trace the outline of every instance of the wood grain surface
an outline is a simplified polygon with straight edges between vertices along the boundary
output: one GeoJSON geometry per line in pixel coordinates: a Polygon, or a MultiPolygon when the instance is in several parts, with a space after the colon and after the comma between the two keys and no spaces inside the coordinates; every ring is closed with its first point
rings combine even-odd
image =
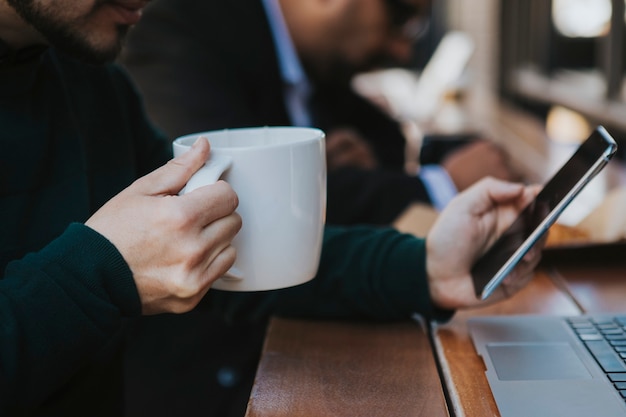
{"type": "Polygon", "coordinates": [[[417,323],[375,323],[291,320],[274,318],[270,324],[262,357],[248,407],[247,417],[274,416],[305,417],[347,416],[388,417],[435,417],[448,415],[441,384],[427,334],[417,323]]]}

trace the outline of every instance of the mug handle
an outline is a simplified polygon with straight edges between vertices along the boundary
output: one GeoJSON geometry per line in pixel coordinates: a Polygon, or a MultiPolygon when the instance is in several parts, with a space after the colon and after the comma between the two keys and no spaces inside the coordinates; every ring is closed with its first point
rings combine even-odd
{"type": "MultiPolygon", "coordinates": [[[[207,161],[192,177],[178,195],[182,195],[202,186],[215,183],[225,171],[231,167],[233,161],[231,157],[226,155],[221,155],[217,156],[213,155],[207,161]]],[[[228,280],[239,280],[243,279],[243,273],[233,266],[229,270],[222,278],[228,280]]]]}
{"type": "Polygon", "coordinates": [[[225,155],[212,155],[207,161],[191,178],[180,192],[179,196],[192,191],[199,187],[217,182],[220,177],[232,164],[232,157],[225,155]]]}

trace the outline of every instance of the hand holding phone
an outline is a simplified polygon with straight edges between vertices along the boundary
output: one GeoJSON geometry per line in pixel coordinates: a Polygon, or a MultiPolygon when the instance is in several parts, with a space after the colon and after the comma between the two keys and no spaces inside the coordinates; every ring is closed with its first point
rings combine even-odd
{"type": "Polygon", "coordinates": [[[552,178],[545,185],[534,200],[520,214],[509,228],[475,264],[471,272],[476,295],[482,299],[488,298],[530,249],[545,233],[563,211],[588,183],[601,171],[616,152],[617,146],[615,141],[602,126],[599,126],[552,178]]]}

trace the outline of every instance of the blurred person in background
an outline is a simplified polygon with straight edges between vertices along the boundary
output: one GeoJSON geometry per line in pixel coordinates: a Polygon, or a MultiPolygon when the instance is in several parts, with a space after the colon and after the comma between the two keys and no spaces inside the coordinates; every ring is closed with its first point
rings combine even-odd
{"type": "Polygon", "coordinates": [[[156,0],[145,12],[144,19],[130,34],[121,61],[130,72],[142,92],[151,118],[173,138],[185,134],[215,129],[270,125],[314,126],[326,131],[328,176],[327,222],[331,224],[390,224],[413,202],[425,202],[441,210],[456,193],[487,175],[506,180],[514,179],[503,152],[489,141],[478,141],[452,152],[438,165],[427,165],[413,175],[405,174],[405,139],[398,123],[374,105],[354,92],[350,83],[355,74],[392,62],[405,63],[411,59],[414,40],[423,30],[430,11],[430,0],[233,0],[226,2],[182,0],[156,0]]]}

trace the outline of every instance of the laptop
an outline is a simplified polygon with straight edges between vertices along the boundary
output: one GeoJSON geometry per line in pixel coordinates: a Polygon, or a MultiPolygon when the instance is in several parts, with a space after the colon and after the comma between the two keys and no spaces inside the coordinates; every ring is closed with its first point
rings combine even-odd
{"type": "Polygon", "coordinates": [[[473,318],[468,321],[470,335],[477,352],[483,359],[486,369],[486,375],[496,403],[502,417],[553,417],[557,416],[580,417],[598,416],[603,417],[626,416],[626,316],[626,315],[593,315],[566,317],[539,315],[485,317],[473,318]]]}

